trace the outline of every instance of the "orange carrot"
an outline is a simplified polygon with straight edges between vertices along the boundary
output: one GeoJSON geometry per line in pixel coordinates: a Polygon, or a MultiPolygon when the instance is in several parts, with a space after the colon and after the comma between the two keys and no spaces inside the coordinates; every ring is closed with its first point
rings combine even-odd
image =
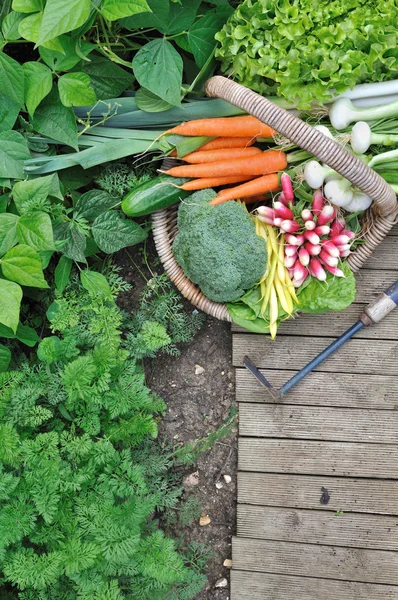
{"type": "Polygon", "coordinates": [[[173,158],[178,156],[177,151],[175,148],[168,156],[170,157],[174,157],[173,158]]]}
{"type": "Polygon", "coordinates": [[[262,149],[255,147],[249,148],[230,148],[226,149],[197,151],[188,154],[183,157],[183,161],[193,164],[216,163],[225,160],[255,156],[262,153],[262,149]]]}
{"type": "Polygon", "coordinates": [[[202,151],[214,150],[228,148],[245,148],[250,146],[254,144],[257,138],[254,137],[219,137],[201,146],[199,150],[202,151]]]}
{"type": "Polygon", "coordinates": [[[252,176],[241,176],[237,176],[225,177],[214,177],[194,179],[185,183],[179,187],[181,189],[190,191],[203,189],[222,186],[240,182],[245,181],[252,179],[252,176]]]}
{"type": "Polygon", "coordinates": [[[278,173],[272,173],[252,180],[236,187],[222,190],[217,195],[210,203],[212,205],[217,205],[229,200],[242,199],[254,196],[254,195],[266,193],[279,190],[280,188],[280,181],[278,173]]]}
{"type": "Polygon", "coordinates": [[[184,165],[171,168],[165,173],[171,176],[192,178],[211,177],[221,177],[243,175],[262,175],[270,173],[274,173],[285,169],[287,165],[286,153],[278,150],[268,150],[258,155],[247,158],[239,158],[232,160],[219,161],[218,163],[184,165]]]}
{"type": "Polygon", "coordinates": [[[263,202],[267,200],[267,195],[265,194],[259,194],[248,197],[242,198],[245,204],[251,204],[263,202]]]}
{"type": "Polygon", "coordinates": [[[276,131],[258,119],[250,115],[248,116],[243,116],[224,118],[214,118],[194,120],[186,122],[167,131],[162,135],[172,133],[187,136],[245,137],[251,137],[272,138],[276,131]]]}

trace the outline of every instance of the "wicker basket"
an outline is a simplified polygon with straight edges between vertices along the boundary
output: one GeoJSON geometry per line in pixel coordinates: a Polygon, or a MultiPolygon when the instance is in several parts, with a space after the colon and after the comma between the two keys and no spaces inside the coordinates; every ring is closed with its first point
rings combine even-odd
{"type": "MultiPolygon", "coordinates": [[[[369,227],[364,235],[365,243],[357,248],[347,259],[351,268],[356,272],[371,255],[397,221],[398,211],[397,199],[393,190],[378,174],[332,139],[328,138],[308,124],[249,89],[224,77],[216,76],[207,81],[206,90],[207,96],[221,98],[227,101],[264,122],[302,148],[310,153],[342,175],[374,200],[368,215],[369,227]]],[[[174,258],[172,252],[172,242],[177,232],[177,207],[173,206],[153,214],[153,230],[155,245],[161,261],[169,277],[179,290],[194,306],[217,319],[231,321],[226,305],[214,302],[205,297],[199,288],[188,279],[174,258]]]]}

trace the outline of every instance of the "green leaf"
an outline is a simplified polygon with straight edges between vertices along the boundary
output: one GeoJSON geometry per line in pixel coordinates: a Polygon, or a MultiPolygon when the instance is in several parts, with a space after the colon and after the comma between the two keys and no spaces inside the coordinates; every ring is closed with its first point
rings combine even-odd
{"type": "Polygon", "coordinates": [[[5,213],[7,209],[10,198],[8,194],[2,194],[4,195],[0,195],[0,213],[5,213]]]}
{"type": "Polygon", "coordinates": [[[71,271],[72,264],[72,260],[63,255],[60,259],[58,264],[55,270],[54,276],[56,289],[62,294],[69,280],[71,271]]]}
{"type": "Polygon", "coordinates": [[[32,117],[39,103],[50,93],[52,86],[52,74],[49,68],[44,64],[37,62],[27,62],[23,64],[23,68],[25,75],[25,102],[29,113],[32,117]]]}
{"type": "Polygon", "coordinates": [[[2,0],[2,2],[0,4],[0,26],[1,24],[8,13],[10,12],[11,8],[11,0],[2,0]]]}
{"type": "Polygon", "coordinates": [[[51,138],[59,142],[70,146],[76,150],[78,149],[78,141],[76,120],[72,109],[64,106],[60,100],[56,89],[54,87],[49,95],[42,101],[36,110],[32,123],[35,130],[43,135],[51,138]]]}
{"type": "Polygon", "coordinates": [[[146,239],[147,233],[135,222],[131,220],[122,220],[116,211],[109,211],[102,214],[95,219],[92,228],[92,233],[95,241],[100,249],[104,252],[110,254],[128,246],[134,245],[141,242],[146,239]]]}
{"type": "Polygon", "coordinates": [[[42,211],[33,211],[21,216],[17,224],[17,232],[19,243],[27,245],[38,251],[55,250],[52,227],[50,216],[46,213],[42,211]]]}
{"type": "Polygon", "coordinates": [[[29,246],[20,244],[11,249],[0,261],[4,277],[10,280],[25,286],[41,288],[47,288],[49,287],[44,278],[41,259],[38,253],[29,246]]]}
{"type": "Polygon", "coordinates": [[[0,178],[5,178],[22,179],[24,175],[23,167],[24,161],[30,158],[30,153],[25,138],[19,133],[15,131],[6,131],[4,132],[0,132],[0,178]]]}
{"type": "Polygon", "coordinates": [[[110,286],[106,278],[100,273],[86,269],[86,270],[81,271],[80,276],[81,284],[90,294],[95,295],[102,295],[107,298],[112,299],[112,294],[110,286]]]}
{"type": "Polygon", "coordinates": [[[15,333],[17,329],[19,320],[20,306],[23,294],[20,286],[13,282],[4,279],[0,279],[0,323],[11,329],[15,333]]]}
{"type": "Polygon", "coordinates": [[[5,345],[0,344],[0,372],[6,372],[8,368],[11,361],[11,352],[8,347],[4,346],[5,345]]]}
{"type": "Polygon", "coordinates": [[[13,10],[18,11],[22,13],[33,13],[42,10],[44,4],[43,0],[13,0],[12,5],[13,10]]]}
{"type": "Polygon", "coordinates": [[[123,27],[133,30],[141,28],[155,28],[162,33],[166,32],[169,19],[170,9],[170,4],[169,0],[147,0],[147,4],[152,12],[145,12],[120,20],[123,27]]]}
{"type": "Polygon", "coordinates": [[[87,237],[86,240],[86,248],[84,254],[86,258],[94,255],[99,253],[100,251],[97,245],[92,237],[87,237]]]}
{"type": "Polygon", "coordinates": [[[140,88],[135,94],[135,98],[137,106],[142,110],[146,112],[161,112],[169,109],[173,107],[173,105],[160,98],[148,90],[144,88],[140,88]]]}
{"type": "Polygon", "coordinates": [[[77,45],[77,41],[69,35],[63,35],[58,37],[63,49],[63,53],[58,51],[39,46],[39,52],[40,56],[43,60],[52,70],[60,72],[63,71],[68,71],[74,67],[81,60],[82,56],[88,56],[95,47],[96,46],[83,40],[80,41],[79,50],[79,55],[76,51],[77,45]]]}
{"type": "Polygon", "coordinates": [[[133,62],[133,68],[135,76],[141,85],[173,106],[180,105],[181,99],[181,93],[183,62],[180,55],[168,41],[162,38],[153,40],[148,43],[139,50],[134,57],[133,62]]]}
{"type": "Polygon", "coordinates": [[[39,45],[60,35],[76,29],[85,23],[90,15],[90,0],[47,0],[44,11],[43,18],[38,41],[39,45]]]}
{"type": "Polygon", "coordinates": [[[119,199],[112,196],[107,192],[99,190],[92,190],[81,195],[78,199],[76,203],[73,215],[74,219],[83,218],[90,222],[100,215],[121,202],[119,199]]]}
{"type": "Polygon", "coordinates": [[[28,326],[26,326],[19,322],[16,333],[16,338],[27,346],[32,347],[38,342],[40,341],[40,338],[34,329],[28,326]]]}
{"type": "Polygon", "coordinates": [[[86,263],[87,262],[84,254],[86,246],[86,237],[85,235],[78,225],[72,222],[63,222],[58,224],[54,228],[54,238],[56,241],[63,242],[59,250],[67,257],[78,262],[86,263]]]}
{"type": "Polygon", "coordinates": [[[0,257],[7,253],[10,249],[18,243],[17,230],[17,225],[19,218],[18,216],[11,213],[0,213],[0,257]]]}
{"type": "Polygon", "coordinates": [[[63,104],[68,107],[73,106],[88,106],[96,102],[96,96],[94,91],[90,86],[91,81],[89,76],[82,72],[72,72],[64,75],[60,77],[58,83],[60,99],[63,104]]]}
{"type": "MultiPolygon", "coordinates": [[[[19,25],[19,32],[22,37],[27,40],[33,42],[37,44],[39,37],[41,27],[43,18],[43,12],[38,12],[40,13],[35,13],[28,16],[21,21],[19,25]]],[[[40,46],[60,52],[64,52],[63,48],[58,38],[55,38],[44,43],[40,46]]]]}
{"type": "Polygon", "coordinates": [[[18,105],[12,100],[8,97],[0,93],[0,132],[4,131],[8,131],[12,129],[15,123],[19,113],[20,109],[18,105]]]}
{"type": "Polygon", "coordinates": [[[43,339],[39,344],[37,350],[37,356],[40,361],[50,364],[62,358],[62,347],[61,340],[56,336],[51,336],[43,339]]]}
{"type": "Polygon", "coordinates": [[[340,267],[345,274],[346,278],[338,278],[328,273],[326,281],[322,282],[314,278],[309,279],[298,292],[299,308],[302,312],[307,313],[320,314],[331,311],[339,311],[345,309],[355,300],[356,292],[356,283],[355,276],[346,262],[342,262],[340,267]]]}
{"type": "Polygon", "coordinates": [[[54,250],[48,250],[46,251],[39,251],[40,259],[41,257],[42,266],[43,270],[47,268],[54,253],[54,250]]]}
{"type": "Polygon", "coordinates": [[[82,65],[82,69],[86,74],[90,76],[92,86],[94,90],[98,100],[103,100],[119,96],[124,91],[131,86],[134,81],[134,76],[106,58],[93,54],[90,58],[91,63],[86,62],[82,65]]]}
{"type": "Polygon", "coordinates": [[[18,212],[22,215],[31,210],[30,205],[33,199],[37,203],[44,202],[49,195],[54,196],[62,200],[63,197],[59,189],[59,182],[58,175],[55,173],[47,176],[43,176],[32,179],[17,182],[12,189],[12,196],[18,212]]]}
{"type": "Polygon", "coordinates": [[[171,3],[170,10],[169,19],[165,33],[170,34],[180,33],[189,28],[195,20],[198,9],[201,3],[201,0],[181,0],[181,3],[171,3]]]}
{"type": "Polygon", "coordinates": [[[24,72],[22,67],[19,63],[9,56],[2,52],[0,52],[0,87],[1,93],[9,98],[21,108],[24,108],[24,72]]]}
{"type": "Polygon", "coordinates": [[[222,12],[222,13],[210,12],[195,22],[188,31],[188,40],[197,65],[199,68],[203,67],[209,57],[213,51],[217,43],[214,37],[217,32],[223,27],[228,17],[226,11],[222,12]]]}
{"type": "Polygon", "coordinates": [[[146,0],[103,0],[101,8],[101,13],[107,20],[112,21],[140,13],[149,11],[149,7],[146,0]]]}
{"type": "Polygon", "coordinates": [[[20,39],[19,26],[20,22],[26,17],[23,13],[12,11],[5,18],[2,24],[1,30],[6,41],[15,41],[20,39]]]}

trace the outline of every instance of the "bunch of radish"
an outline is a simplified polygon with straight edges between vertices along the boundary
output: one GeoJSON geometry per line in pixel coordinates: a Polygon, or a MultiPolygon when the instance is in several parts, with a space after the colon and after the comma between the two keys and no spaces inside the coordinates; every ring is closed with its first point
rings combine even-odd
{"type": "Polygon", "coordinates": [[[325,201],[320,190],[314,191],[311,209],[307,207],[299,212],[294,205],[294,196],[290,178],[286,173],[286,177],[282,176],[282,192],[274,203],[272,207],[262,206],[258,207],[258,217],[261,221],[279,228],[280,232],[284,234],[286,243],[285,248],[284,262],[295,287],[300,287],[309,275],[314,277],[321,281],[325,281],[328,272],[337,277],[345,277],[344,273],[338,266],[341,259],[347,257],[350,253],[350,246],[356,234],[346,228],[344,219],[336,215],[336,209],[325,201]]]}

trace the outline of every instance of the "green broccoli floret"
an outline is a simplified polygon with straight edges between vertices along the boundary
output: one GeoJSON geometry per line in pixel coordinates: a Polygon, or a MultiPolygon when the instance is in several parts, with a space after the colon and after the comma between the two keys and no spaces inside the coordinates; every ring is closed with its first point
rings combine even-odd
{"type": "Polygon", "coordinates": [[[195,193],[181,203],[178,215],[178,233],[173,244],[173,254],[189,279],[200,286],[202,291],[209,299],[219,302],[231,302],[241,297],[245,291],[259,281],[266,269],[267,255],[265,240],[256,235],[254,223],[243,206],[233,201],[210,207],[209,202],[216,195],[212,188],[195,193]]]}

